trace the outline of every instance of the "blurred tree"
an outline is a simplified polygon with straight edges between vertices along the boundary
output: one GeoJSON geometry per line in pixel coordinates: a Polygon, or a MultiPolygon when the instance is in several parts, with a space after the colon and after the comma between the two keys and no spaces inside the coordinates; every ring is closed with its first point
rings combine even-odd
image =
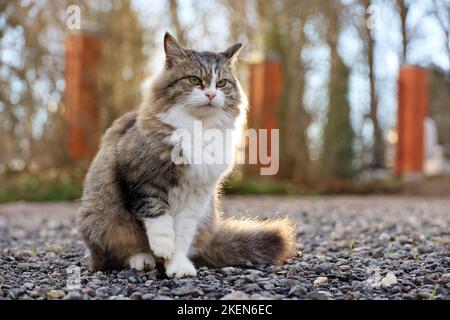
{"type": "Polygon", "coordinates": [[[407,25],[407,21],[410,10],[410,6],[409,1],[405,0],[395,0],[395,3],[397,7],[399,14],[401,23],[402,45],[401,59],[402,63],[407,63],[407,60],[408,46],[412,37],[410,33],[411,33],[407,25]]]}
{"type": "Polygon", "coordinates": [[[278,121],[280,128],[280,178],[298,182],[307,182],[311,177],[309,152],[306,131],[310,124],[310,117],[304,107],[303,100],[305,88],[305,82],[306,68],[301,58],[301,54],[305,44],[304,26],[308,17],[308,6],[306,1],[290,1],[279,3],[273,3],[265,1],[259,2],[259,13],[266,18],[268,30],[266,30],[264,39],[265,51],[269,56],[279,57],[283,66],[283,90],[279,110],[278,121]]]}
{"type": "MultiPolygon", "coordinates": [[[[69,164],[66,149],[64,111],[62,100],[64,85],[64,37],[69,30],[66,25],[66,9],[71,1],[65,0],[56,2],[43,0],[27,2],[8,1],[0,3],[0,49],[3,53],[0,57],[0,133],[2,137],[0,141],[0,164],[13,164],[17,167],[37,162],[42,167],[56,167],[69,164]]],[[[143,80],[147,56],[143,51],[144,33],[131,1],[87,1],[77,1],[82,13],[82,28],[92,30],[93,27],[104,33],[104,56],[100,84],[102,127],[106,128],[119,115],[138,106],[140,102],[140,86],[143,80]]]]}
{"type": "Polygon", "coordinates": [[[229,15],[233,19],[230,19],[230,38],[236,41],[243,33],[246,37],[251,34],[250,30],[250,26],[246,18],[248,15],[247,9],[246,2],[239,0],[222,0],[221,2],[227,6],[228,6],[230,12],[229,15]]]}
{"type": "Polygon", "coordinates": [[[436,18],[441,28],[444,33],[445,39],[445,47],[447,54],[450,60],[450,0],[441,1],[437,0],[433,0],[433,8],[432,13],[436,18]]]}
{"type": "MultiPolygon", "coordinates": [[[[430,111],[430,115],[437,124],[438,130],[439,143],[444,147],[444,155],[448,158],[450,158],[450,111],[449,107],[450,95],[450,74],[449,70],[443,70],[440,68],[435,66],[431,76],[430,111]]],[[[444,45],[449,61],[450,61],[450,0],[433,0],[433,7],[431,13],[436,19],[442,30],[445,36],[444,45]]]]}
{"type": "MultiPolygon", "coordinates": [[[[358,23],[358,30],[363,43],[363,49],[367,58],[367,65],[369,70],[370,98],[370,106],[368,115],[373,125],[373,143],[371,165],[374,168],[381,168],[385,166],[385,145],[383,135],[383,131],[380,125],[378,114],[378,96],[376,91],[375,62],[375,41],[374,26],[369,25],[366,21],[366,19],[358,19],[360,23],[358,23]]],[[[363,6],[365,13],[369,13],[372,6],[372,0],[360,0],[363,6]]]]}
{"type": "Polygon", "coordinates": [[[345,8],[339,0],[326,1],[326,20],[327,26],[326,39],[330,49],[330,63],[331,67],[329,85],[329,101],[324,134],[323,146],[321,163],[322,173],[322,177],[327,180],[338,179],[348,179],[354,176],[353,158],[354,156],[353,150],[354,134],[350,119],[350,109],[348,99],[348,93],[349,71],[338,51],[338,40],[343,25],[342,16],[345,8]]]}
{"type": "Polygon", "coordinates": [[[307,182],[310,178],[311,171],[306,130],[310,123],[310,116],[304,108],[303,99],[305,88],[305,79],[306,69],[302,60],[301,55],[305,42],[304,26],[310,14],[311,2],[290,0],[284,1],[267,1],[257,0],[245,3],[241,1],[226,0],[227,5],[231,8],[233,17],[231,24],[232,36],[237,37],[239,32],[245,32],[247,37],[251,42],[260,44],[258,50],[262,52],[265,58],[274,59],[279,59],[283,66],[283,89],[278,118],[278,123],[280,127],[280,168],[279,177],[285,179],[297,182],[307,182]],[[256,23],[249,17],[244,17],[254,11],[258,19],[256,23]],[[249,5],[253,5],[253,10],[249,9],[249,5]]]}
{"type": "Polygon", "coordinates": [[[267,14],[261,8],[267,8],[261,0],[249,0],[245,1],[237,0],[218,0],[218,3],[222,5],[227,11],[227,15],[229,22],[229,34],[230,42],[237,41],[241,41],[245,42],[245,50],[252,53],[264,51],[264,43],[265,33],[267,30],[267,14]]]}
{"type": "MultiPolygon", "coordinates": [[[[329,167],[322,172],[336,178],[352,176],[352,151],[353,135],[349,117],[348,86],[349,71],[337,47],[338,39],[349,22],[349,16],[345,14],[346,8],[358,4],[358,9],[367,8],[372,2],[392,10],[394,5],[401,19],[402,49],[402,62],[407,60],[409,43],[417,36],[408,20],[417,2],[406,0],[385,1],[355,0],[350,1],[334,0],[276,0],[271,2],[262,0],[214,0],[212,4],[197,0],[189,0],[195,9],[185,14],[182,0],[166,0],[164,8],[154,11],[152,6],[144,29],[138,19],[144,13],[135,10],[133,1],[105,0],[79,0],[76,5],[81,6],[83,27],[89,28],[95,24],[98,31],[105,33],[103,70],[100,83],[102,127],[106,128],[119,115],[137,106],[140,101],[140,89],[148,56],[154,52],[144,48],[144,44],[155,44],[161,50],[161,39],[153,35],[171,27],[183,43],[189,45],[196,41],[215,49],[224,46],[222,34],[235,41],[246,41],[246,52],[261,51],[266,58],[277,57],[284,66],[284,89],[279,111],[279,121],[281,132],[280,177],[297,182],[312,180],[314,161],[310,160],[307,130],[316,116],[320,125],[324,124],[322,163],[329,167]],[[326,122],[322,123],[322,99],[317,104],[309,102],[310,75],[315,76],[320,68],[326,69],[318,57],[308,58],[310,51],[320,53],[324,43],[330,48],[329,106],[326,110],[326,122]],[[218,11],[217,15],[211,13],[211,8],[218,11]],[[205,37],[212,41],[204,42],[205,37]]],[[[0,150],[0,163],[11,163],[20,158],[26,162],[37,161],[53,167],[65,163],[65,124],[62,117],[64,108],[61,98],[64,87],[64,38],[68,30],[65,23],[67,5],[72,3],[68,0],[54,1],[43,0],[39,1],[0,1],[0,150]]],[[[372,166],[382,166],[384,155],[382,124],[378,114],[380,92],[376,91],[375,61],[382,61],[382,50],[376,50],[375,33],[364,25],[359,30],[364,46],[371,96],[369,116],[374,128],[372,158],[372,166]]],[[[450,56],[449,0],[430,0],[428,4],[434,3],[436,19],[441,25],[447,38],[446,48],[450,56]]]]}
{"type": "Polygon", "coordinates": [[[186,41],[184,34],[184,30],[181,25],[179,18],[179,5],[178,0],[169,0],[169,10],[171,23],[175,30],[176,36],[179,42],[185,45],[186,45],[185,41],[186,41]]]}
{"type": "MultiPolygon", "coordinates": [[[[53,154],[55,161],[64,161],[64,148],[60,141],[54,140],[51,149],[39,142],[43,139],[43,131],[35,129],[48,119],[48,109],[60,112],[61,91],[64,85],[60,82],[63,72],[63,55],[62,38],[63,20],[59,18],[65,13],[64,1],[58,4],[48,1],[30,2],[2,1],[0,5],[0,50],[2,54],[0,58],[0,133],[2,138],[0,142],[0,162],[7,165],[20,163],[20,168],[32,162],[45,162],[49,154],[53,154]]],[[[56,122],[60,117],[52,117],[56,122]]],[[[61,126],[55,125],[53,129],[61,126]]]]}
{"type": "Polygon", "coordinates": [[[125,112],[135,109],[139,106],[141,99],[141,85],[145,77],[145,66],[148,60],[148,55],[144,51],[144,39],[145,33],[140,23],[136,12],[130,1],[110,0],[106,11],[99,10],[91,13],[90,19],[99,23],[100,32],[103,36],[102,63],[99,82],[101,117],[101,126],[104,131],[112,122],[125,112]]]}

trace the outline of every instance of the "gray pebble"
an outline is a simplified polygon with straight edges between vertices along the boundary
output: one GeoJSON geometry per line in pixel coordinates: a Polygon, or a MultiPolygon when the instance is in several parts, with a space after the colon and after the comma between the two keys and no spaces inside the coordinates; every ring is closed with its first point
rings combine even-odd
{"type": "Polygon", "coordinates": [[[204,293],[203,291],[198,289],[193,286],[189,285],[186,286],[174,289],[171,293],[177,296],[189,296],[198,297],[204,295],[204,293]]]}
{"type": "Polygon", "coordinates": [[[63,300],[82,300],[83,298],[83,297],[80,293],[76,292],[69,292],[68,294],[64,296],[63,300]]]}
{"type": "Polygon", "coordinates": [[[143,296],[142,293],[138,292],[135,292],[131,294],[129,298],[132,300],[142,300],[143,296]]]}
{"type": "Polygon", "coordinates": [[[290,259],[284,264],[274,266],[248,265],[249,268],[235,266],[215,269],[216,268],[199,267],[197,277],[176,280],[167,278],[163,269],[159,267],[147,272],[128,269],[109,272],[89,272],[87,265],[86,248],[74,229],[75,221],[71,213],[54,220],[40,218],[34,205],[24,204],[24,222],[33,217],[33,225],[29,228],[17,223],[22,213],[18,212],[12,225],[7,218],[2,220],[0,236],[0,284],[0,299],[47,299],[47,293],[54,289],[59,299],[110,299],[114,300],[131,299],[219,299],[231,294],[230,298],[262,299],[449,299],[450,283],[448,246],[442,245],[446,228],[450,222],[450,202],[442,199],[424,201],[409,197],[407,207],[403,198],[351,198],[302,200],[302,209],[306,214],[298,215],[298,199],[294,198],[277,201],[250,198],[224,201],[226,206],[229,201],[235,205],[227,209],[230,213],[246,208],[263,214],[270,211],[290,214],[297,222],[300,238],[297,248],[302,251],[301,255],[290,259]],[[80,267],[81,275],[81,289],[66,292],[67,267],[72,265],[80,267]],[[373,286],[382,280],[389,271],[394,271],[398,282],[386,287],[373,286]],[[314,286],[313,281],[319,277],[327,277],[328,281],[320,286],[314,286]],[[349,251],[349,242],[355,236],[356,241],[353,251],[349,251]],[[36,237],[36,227],[46,236],[36,237]],[[23,250],[32,246],[36,251],[23,250]]]}
{"type": "Polygon", "coordinates": [[[307,293],[307,289],[303,286],[299,285],[297,285],[293,287],[289,290],[288,296],[302,296],[306,294],[307,293]]]}

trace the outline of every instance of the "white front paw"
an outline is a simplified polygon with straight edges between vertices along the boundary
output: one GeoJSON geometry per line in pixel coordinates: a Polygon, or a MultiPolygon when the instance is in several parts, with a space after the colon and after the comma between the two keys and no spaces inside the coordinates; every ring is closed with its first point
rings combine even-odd
{"type": "Polygon", "coordinates": [[[175,234],[173,226],[173,221],[172,217],[168,215],[166,215],[159,217],[145,220],[145,224],[150,247],[153,252],[155,256],[165,259],[169,258],[173,255],[175,244],[175,234]]]}
{"type": "Polygon", "coordinates": [[[162,236],[155,236],[149,238],[149,243],[152,250],[155,256],[165,259],[172,257],[174,250],[175,245],[174,244],[174,237],[162,236]]]}
{"type": "Polygon", "coordinates": [[[196,269],[192,263],[187,257],[183,256],[176,256],[166,261],[165,264],[166,273],[168,277],[172,278],[172,277],[177,279],[188,276],[196,276],[196,269]]]}
{"type": "Polygon", "coordinates": [[[145,270],[150,270],[154,268],[155,268],[155,260],[153,256],[151,254],[147,253],[139,253],[130,257],[128,260],[130,268],[135,268],[135,269],[140,271],[145,270]]]}

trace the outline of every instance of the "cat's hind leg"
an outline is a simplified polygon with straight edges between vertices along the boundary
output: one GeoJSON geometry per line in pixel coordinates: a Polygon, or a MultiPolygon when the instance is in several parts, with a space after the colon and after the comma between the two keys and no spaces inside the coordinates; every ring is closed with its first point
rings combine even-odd
{"type": "Polygon", "coordinates": [[[154,262],[143,225],[126,212],[118,210],[112,210],[107,213],[94,210],[89,210],[82,208],[80,210],[79,229],[90,251],[90,270],[119,270],[128,266],[145,269],[154,266],[154,262]]]}

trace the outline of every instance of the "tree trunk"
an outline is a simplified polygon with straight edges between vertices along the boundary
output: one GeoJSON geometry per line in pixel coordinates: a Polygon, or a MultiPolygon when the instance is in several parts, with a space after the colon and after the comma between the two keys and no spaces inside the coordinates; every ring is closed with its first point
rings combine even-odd
{"type": "Polygon", "coordinates": [[[409,41],[408,37],[407,24],[406,26],[407,21],[407,17],[409,12],[409,8],[406,4],[405,0],[397,0],[397,4],[399,11],[401,21],[402,41],[402,63],[406,64],[407,60],[407,49],[409,41]]]}
{"type": "Polygon", "coordinates": [[[326,180],[343,179],[349,179],[353,177],[354,173],[353,161],[354,155],[353,149],[354,137],[354,132],[351,124],[350,115],[350,109],[348,99],[348,89],[349,71],[338,52],[338,37],[341,25],[340,18],[340,7],[336,1],[336,6],[331,6],[336,10],[331,10],[328,16],[328,20],[327,41],[330,48],[330,63],[331,65],[329,87],[329,101],[326,124],[324,130],[324,135],[322,157],[321,162],[322,174],[322,178],[326,180]]]}
{"type": "Polygon", "coordinates": [[[373,148],[372,167],[379,168],[384,167],[385,150],[385,146],[383,137],[383,133],[379,123],[378,116],[378,97],[376,93],[375,83],[374,64],[374,44],[373,39],[374,38],[370,37],[368,48],[368,56],[370,88],[370,94],[371,98],[369,115],[373,126],[373,148]]]}
{"type": "Polygon", "coordinates": [[[171,21],[175,30],[178,41],[184,45],[186,45],[185,41],[184,32],[179,19],[178,12],[179,11],[178,0],[169,0],[169,8],[171,21]]]}
{"type": "MultiPolygon", "coordinates": [[[[369,116],[373,126],[373,145],[371,167],[378,168],[384,167],[385,163],[385,145],[383,137],[383,132],[380,126],[378,116],[378,98],[375,85],[376,80],[375,77],[375,41],[371,29],[367,28],[365,24],[361,27],[364,29],[363,36],[365,38],[367,55],[368,59],[367,61],[369,69],[370,97],[370,107],[369,116]]],[[[371,0],[365,0],[364,5],[367,13],[367,11],[371,4],[371,0]]]]}
{"type": "Polygon", "coordinates": [[[276,53],[280,57],[283,68],[283,90],[279,108],[278,119],[280,130],[280,169],[279,178],[286,179],[298,183],[309,183],[311,171],[306,131],[310,123],[310,118],[303,105],[304,90],[305,84],[305,71],[301,57],[304,41],[303,34],[300,35],[300,39],[294,43],[285,35],[280,34],[276,20],[272,20],[271,29],[265,42],[267,51],[276,53]]]}

